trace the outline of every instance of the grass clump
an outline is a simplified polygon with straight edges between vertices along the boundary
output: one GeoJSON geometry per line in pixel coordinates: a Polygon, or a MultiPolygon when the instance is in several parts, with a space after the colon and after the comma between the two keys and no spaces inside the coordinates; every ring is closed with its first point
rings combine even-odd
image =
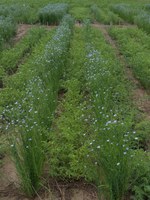
{"type": "Polygon", "coordinates": [[[59,24],[65,14],[67,14],[69,8],[68,4],[64,3],[58,3],[54,4],[49,4],[43,8],[40,9],[38,14],[39,16],[39,21],[43,24],[55,24],[55,25],[59,24]]]}

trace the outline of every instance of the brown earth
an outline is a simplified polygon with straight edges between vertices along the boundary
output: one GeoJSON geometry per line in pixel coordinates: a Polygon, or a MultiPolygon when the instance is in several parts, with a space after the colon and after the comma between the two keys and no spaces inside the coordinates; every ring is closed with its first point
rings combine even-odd
{"type": "Polygon", "coordinates": [[[36,197],[32,198],[29,198],[24,195],[19,189],[19,182],[14,164],[9,157],[5,157],[3,161],[3,165],[0,169],[0,200],[98,200],[95,187],[89,184],[82,180],[76,181],[62,181],[51,179],[48,180],[43,187],[39,193],[37,193],[36,197]]]}

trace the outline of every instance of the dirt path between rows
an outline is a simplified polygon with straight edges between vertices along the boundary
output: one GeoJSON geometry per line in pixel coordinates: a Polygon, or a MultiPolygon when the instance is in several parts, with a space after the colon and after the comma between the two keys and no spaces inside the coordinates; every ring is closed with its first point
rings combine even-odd
{"type": "Polygon", "coordinates": [[[16,35],[13,41],[14,43],[15,44],[21,40],[27,32],[28,30],[35,27],[39,27],[44,28],[48,30],[57,26],[40,25],[40,24],[31,25],[33,24],[19,24],[18,27],[16,35]]]}
{"type": "MultiPolygon", "coordinates": [[[[106,40],[106,42],[110,44],[115,51],[116,55],[125,69],[127,78],[132,83],[133,87],[133,92],[132,90],[133,96],[133,101],[136,106],[139,110],[145,114],[145,118],[150,119],[150,97],[146,90],[134,76],[132,70],[133,69],[130,69],[124,57],[119,50],[118,46],[115,40],[112,39],[108,33],[107,28],[109,27],[104,25],[95,24],[93,26],[99,29],[103,34],[106,40]]],[[[136,26],[131,25],[121,25],[123,26],[118,26],[116,27],[127,28],[125,27],[132,28],[136,26]]]]}

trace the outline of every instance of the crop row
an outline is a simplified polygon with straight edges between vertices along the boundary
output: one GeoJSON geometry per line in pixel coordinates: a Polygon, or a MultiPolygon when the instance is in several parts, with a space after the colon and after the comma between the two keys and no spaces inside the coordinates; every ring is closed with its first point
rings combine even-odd
{"type": "Polygon", "coordinates": [[[150,61],[149,57],[150,45],[150,41],[149,36],[138,29],[122,29],[112,28],[110,31],[110,35],[115,39],[116,39],[119,45],[119,47],[121,51],[125,56],[130,67],[132,68],[136,78],[139,79],[142,84],[145,88],[149,89],[150,85],[150,61]]]}
{"type": "Polygon", "coordinates": [[[49,158],[50,174],[52,176],[62,178],[71,178],[78,179],[85,176],[84,170],[85,162],[84,163],[85,156],[85,152],[84,152],[86,140],[85,134],[89,131],[89,125],[86,120],[86,109],[88,106],[85,100],[85,80],[84,76],[85,72],[85,65],[84,67],[85,59],[85,43],[83,35],[83,30],[79,28],[75,28],[72,41],[71,39],[69,57],[66,70],[64,78],[61,82],[61,88],[59,98],[59,103],[56,112],[48,142],[49,143],[45,144],[47,151],[47,157],[49,158]]]}
{"type": "MultiPolygon", "coordinates": [[[[29,63],[25,64],[22,68],[21,72],[16,74],[16,78],[11,79],[13,86],[12,90],[16,89],[17,93],[14,98],[13,96],[12,102],[9,100],[7,100],[7,105],[4,110],[2,114],[2,118],[7,122],[6,128],[9,133],[13,130],[13,134],[11,134],[11,144],[13,155],[16,165],[17,170],[19,174],[21,180],[22,186],[27,195],[32,195],[40,186],[40,177],[42,173],[44,165],[45,158],[43,148],[43,141],[45,141],[51,124],[54,112],[57,102],[57,95],[59,87],[59,79],[60,79],[65,66],[66,59],[69,46],[69,39],[71,35],[72,24],[73,22],[70,16],[65,16],[61,24],[58,28],[55,34],[51,39],[47,38],[47,43],[44,47],[41,43],[43,49],[39,49],[37,51],[39,55],[35,54],[29,63]],[[40,50],[44,53],[41,54],[40,50]],[[25,70],[27,73],[25,76],[25,70]],[[24,78],[21,81],[20,78],[24,78]]],[[[11,90],[9,87],[8,91],[11,90]]]]}
{"type": "Polygon", "coordinates": [[[119,16],[108,9],[105,9],[105,10],[101,8],[100,8],[95,4],[91,6],[91,12],[93,16],[93,18],[97,21],[101,23],[108,24],[120,24],[122,22],[124,21],[119,17],[119,16]]]}
{"type": "Polygon", "coordinates": [[[91,164],[91,168],[94,169],[93,177],[98,189],[99,194],[101,199],[102,194],[109,199],[121,199],[127,187],[128,180],[130,172],[130,160],[132,156],[130,143],[131,143],[130,137],[134,137],[134,133],[131,128],[132,120],[131,114],[129,110],[129,106],[127,104],[129,101],[127,97],[128,92],[126,87],[122,69],[109,45],[107,45],[104,39],[99,30],[91,29],[87,26],[86,34],[86,38],[87,44],[86,48],[87,52],[86,63],[86,72],[87,88],[89,88],[90,97],[91,105],[91,115],[88,120],[92,123],[93,131],[88,145],[89,149],[88,157],[91,164]]]}
{"type": "Polygon", "coordinates": [[[43,36],[46,31],[44,29],[36,28],[31,30],[30,30],[26,36],[18,43],[12,48],[5,50],[3,50],[0,56],[0,65],[1,69],[0,74],[0,84],[2,88],[4,80],[4,79],[6,76],[7,75],[13,74],[17,70],[18,66],[22,61],[21,60],[23,59],[32,52],[33,47],[37,44],[39,39],[43,36]]]}
{"type": "Polygon", "coordinates": [[[127,21],[131,23],[133,23],[137,24],[137,26],[141,28],[147,32],[150,33],[150,15],[144,8],[148,9],[148,5],[146,6],[142,9],[142,7],[140,8],[132,7],[131,5],[125,4],[116,4],[111,7],[112,10],[122,18],[127,21]]]}
{"type": "Polygon", "coordinates": [[[32,15],[31,13],[33,12],[30,6],[25,4],[15,4],[9,5],[3,4],[5,5],[0,5],[0,15],[5,17],[9,17],[13,19],[16,22],[20,23],[25,22],[23,23],[28,23],[32,21],[32,15]]]}

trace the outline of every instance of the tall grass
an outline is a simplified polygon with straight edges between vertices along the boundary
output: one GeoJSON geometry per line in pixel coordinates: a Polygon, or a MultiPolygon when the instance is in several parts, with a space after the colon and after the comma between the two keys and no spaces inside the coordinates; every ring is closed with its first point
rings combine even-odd
{"type": "Polygon", "coordinates": [[[26,85],[24,82],[24,90],[22,90],[20,94],[20,98],[15,100],[14,104],[7,106],[3,114],[9,121],[6,128],[10,131],[13,131],[14,138],[11,145],[12,147],[13,159],[15,160],[17,171],[19,175],[23,189],[27,195],[31,196],[35,194],[40,187],[40,179],[43,172],[44,163],[45,159],[45,153],[43,149],[43,142],[47,140],[47,134],[49,133],[51,124],[53,117],[54,111],[56,107],[57,101],[57,94],[59,86],[59,80],[62,74],[64,68],[67,55],[73,22],[71,16],[65,16],[61,24],[58,28],[53,38],[48,41],[43,52],[41,56],[34,58],[31,65],[32,69],[30,73],[29,79],[26,85]]]}
{"type": "Polygon", "coordinates": [[[39,21],[44,24],[55,24],[55,25],[59,23],[65,14],[67,14],[68,10],[68,4],[62,3],[59,3],[55,4],[49,4],[43,8],[40,9],[38,14],[39,16],[39,21]]]}

